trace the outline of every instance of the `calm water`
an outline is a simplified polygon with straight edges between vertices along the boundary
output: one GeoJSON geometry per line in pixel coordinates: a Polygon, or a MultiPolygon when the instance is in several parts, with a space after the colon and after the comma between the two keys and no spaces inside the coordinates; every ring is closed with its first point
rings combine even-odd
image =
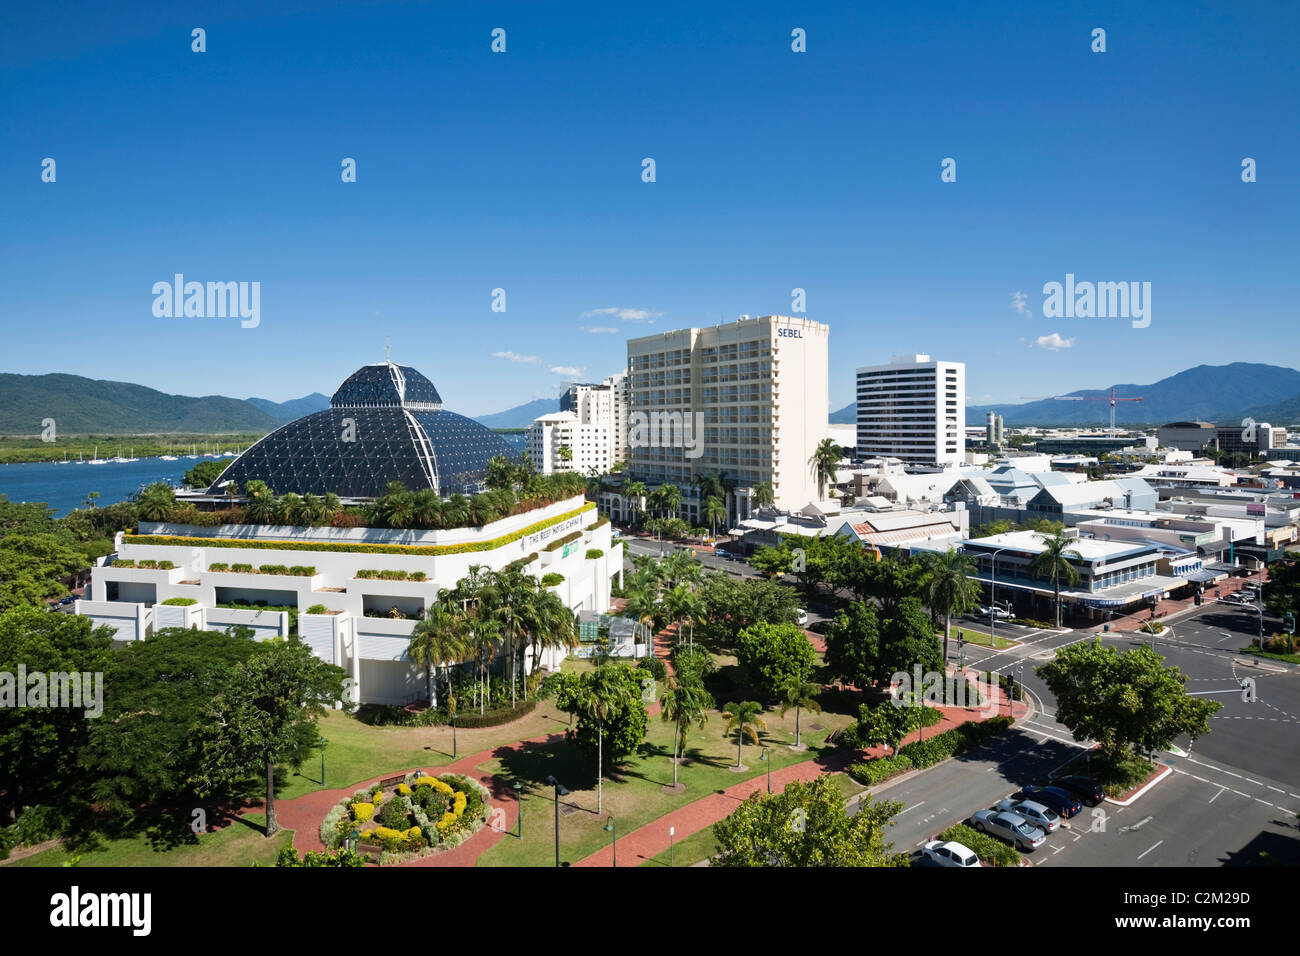
{"type": "MultiPolygon", "coordinates": [[[[95,465],[84,464],[32,463],[0,465],[0,494],[6,495],[10,501],[44,501],[56,510],[59,516],[82,505],[88,492],[96,491],[100,493],[97,503],[101,506],[124,500],[133,495],[143,486],[158,481],[179,485],[183,474],[202,460],[217,460],[226,465],[235,459],[190,459],[182,457],[178,461],[170,462],[155,458],[143,458],[136,462],[95,465]]],[[[525,434],[509,434],[500,436],[520,451],[524,449],[525,434]]]]}
{"type": "Polygon", "coordinates": [[[6,495],[10,501],[44,501],[56,510],[59,516],[82,505],[88,492],[95,491],[101,493],[96,503],[102,506],[124,500],[134,494],[141,486],[160,481],[178,486],[185,472],[203,460],[217,460],[227,464],[235,459],[188,459],[183,457],[173,463],[156,458],[143,458],[136,462],[95,465],[84,464],[30,463],[0,465],[0,494],[6,495]]]}

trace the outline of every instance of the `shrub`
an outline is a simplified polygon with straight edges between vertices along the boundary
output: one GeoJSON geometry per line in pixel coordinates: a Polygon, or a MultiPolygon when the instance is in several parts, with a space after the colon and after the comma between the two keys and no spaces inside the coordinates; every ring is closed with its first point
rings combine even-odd
{"type": "Polygon", "coordinates": [[[197,599],[181,597],[172,597],[161,602],[162,605],[171,606],[191,606],[197,603],[197,599]]]}
{"type": "Polygon", "coordinates": [[[310,614],[322,614],[327,613],[328,610],[325,605],[318,603],[310,606],[305,613],[310,614]]]}
{"type": "Polygon", "coordinates": [[[914,768],[912,761],[908,756],[899,754],[874,759],[850,765],[847,769],[848,774],[864,785],[871,786],[879,783],[891,777],[914,768]]]}
{"type": "Polygon", "coordinates": [[[601,549],[597,548],[589,548],[586,552],[585,559],[594,560],[601,558],[605,552],[601,549]]]}
{"type": "Polygon", "coordinates": [[[420,571],[411,572],[409,576],[410,580],[418,582],[423,582],[427,580],[427,576],[426,572],[420,571]]]}
{"type": "Polygon", "coordinates": [[[316,572],[316,568],[313,566],[292,566],[288,569],[290,574],[296,576],[313,576],[316,572]]]}
{"type": "Polygon", "coordinates": [[[991,738],[1007,730],[1013,722],[1010,717],[1003,715],[983,721],[968,721],[954,728],[927,739],[909,744],[899,749],[899,755],[908,757],[918,769],[924,769],[948,758],[975,748],[991,738]]]}
{"type": "Polygon", "coordinates": [[[403,799],[399,797],[386,803],[376,815],[375,819],[379,824],[396,829],[407,829],[410,825],[408,810],[403,799]]]}
{"type": "Polygon", "coordinates": [[[289,570],[285,565],[273,564],[259,566],[258,572],[264,574],[276,574],[281,575],[288,574],[289,570]]]}
{"type": "Polygon", "coordinates": [[[249,563],[236,563],[231,566],[231,571],[238,573],[251,573],[253,570],[253,566],[249,563]]]}
{"type": "Polygon", "coordinates": [[[369,821],[374,815],[375,808],[373,803],[367,802],[358,802],[352,804],[351,809],[352,809],[353,819],[360,823],[369,821]]]}
{"type": "Polygon", "coordinates": [[[1018,617],[1013,619],[1012,623],[1023,626],[1041,629],[1056,629],[1055,622],[1049,622],[1031,618],[1022,618],[1018,617]]]}
{"type": "Polygon", "coordinates": [[[229,570],[229,565],[224,562],[211,562],[208,566],[208,571],[213,572],[225,572],[229,570]]]}
{"type": "Polygon", "coordinates": [[[964,824],[958,824],[948,828],[939,835],[940,841],[954,841],[962,844],[977,854],[983,864],[994,866],[1018,866],[1020,861],[1019,853],[1011,846],[987,834],[981,833],[964,824]]]}
{"type": "Polygon", "coordinates": [[[156,562],[159,569],[168,570],[174,569],[175,565],[169,560],[160,560],[156,562]]]}
{"type": "Polygon", "coordinates": [[[378,577],[379,573],[377,570],[371,569],[361,569],[356,571],[355,576],[358,579],[373,579],[378,577]]]}
{"type": "Polygon", "coordinates": [[[158,565],[157,560],[147,559],[142,559],[137,562],[137,567],[144,569],[156,569],[158,565]]]}
{"type": "Polygon", "coordinates": [[[663,682],[667,677],[667,665],[662,659],[656,656],[651,656],[638,661],[636,666],[640,669],[648,672],[657,680],[663,682]]]}
{"type": "Polygon", "coordinates": [[[121,558],[113,560],[112,567],[119,567],[132,568],[136,567],[136,563],[134,560],[126,559],[119,559],[121,558]]]}
{"type": "Polygon", "coordinates": [[[561,583],[565,580],[564,575],[556,572],[551,572],[544,575],[541,580],[541,586],[545,587],[549,587],[557,585],[561,583]]]}
{"type": "Polygon", "coordinates": [[[559,549],[566,544],[570,543],[582,537],[583,531],[575,531],[556,540],[547,545],[543,550],[550,551],[554,551],[559,549]]]}

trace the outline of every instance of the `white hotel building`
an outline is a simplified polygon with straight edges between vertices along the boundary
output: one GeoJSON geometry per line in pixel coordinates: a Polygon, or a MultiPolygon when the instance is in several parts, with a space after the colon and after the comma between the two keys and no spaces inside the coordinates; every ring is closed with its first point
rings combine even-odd
{"type": "Polygon", "coordinates": [[[537,417],[529,427],[526,438],[526,450],[536,471],[542,474],[569,471],[584,475],[609,473],[617,463],[627,461],[627,375],[622,372],[597,384],[572,384],[562,397],[560,410],[537,417]]]}
{"type": "MultiPolygon", "coordinates": [[[[726,504],[732,522],[746,519],[757,506],[751,502],[756,484],[770,482],[777,508],[794,512],[817,500],[818,492],[809,461],[819,442],[828,434],[828,326],[805,318],[770,315],[702,328],[689,328],[632,339],[627,342],[629,385],[629,476],[652,488],[668,482],[683,490],[683,516],[700,525],[699,502],[691,483],[698,475],[716,471],[734,486],[726,504]],[[689,429],[689,442],[665,440],[665,433],[650,428],[649,441],[636,441],[638,422],[671,420],[683,422],[689,429]]],[[[616,495],[610,504],[617,513],[616,495]]]]}
{"type": "MultiPolygon", "coordinates": [[[[623,547],[612,545],[610,525],[581,494],[484,525],[436,531],[234,524],[210,527],[141,522],[137,534],[118,533],[113,553],[93,570],[88,599],[77,601],[75,611],[115,630],[118,641],[140,640],[167,626],[223,630],[239,625],[251,628],[258,639],[288,635],[291,627],[288,612],[222,605],[262,603],[296,608],[298,635],[320,657],[350,674],[352,699],[359,703],[403,704],[427,698],[426,675],[407,656],[411,632],[422,613],[476,564],[494,572],[513,564],[536,579],[555,572],[563,579],[550,587],[575,612],[609,610],[611,579],[622,574],[623,547]],[[422,572],[424,580],[385,580],[358,573],[373,571],[422,572]]],[[[355,500],[373,496],[395,473],[418,483],[421,463],[429,467],[429,482],[450,491],[473,487],[497,447],[486,429],[442,409],[431,384],[411,368],[380,365],[361,370],[336,392],[330,408],[275,431],[232,463],[217,484],[233,473],[243,482],[268,469],[278,472],[273,491],[320,494],[328,486],[355,500]],[[339,441],[333,428],[345,420],[357,423],[357,441],[339,441]]],[[[564,650],[527,661],[528,666],[558,667],[564,650]]]]}
{"type": "Polygon", "coordinates": [[[864,367],[857,369],[857,453],[860,458],[894,457],[908,464],[936,467],[955,467],[963,464],[965,455],[965,363],[932,361],[928,355],[895,356],[890,364],[864,367]]]}

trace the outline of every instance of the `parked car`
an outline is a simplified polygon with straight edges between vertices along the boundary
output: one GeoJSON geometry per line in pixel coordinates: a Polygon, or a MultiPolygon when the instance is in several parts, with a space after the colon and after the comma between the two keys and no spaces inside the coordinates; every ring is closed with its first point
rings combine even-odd
{"type": "Polygon", "coordinates": [[[995,606],[991,608],[986,606],[979,606],[974,613],[975,618],[988,619],[991,613],[994,620],[1008,620],[1012,618],[1013,614],[1003,608],[995,606]]]}
{"type": "Polygon", "coordinates": [[[1049,835],[1059,829],[1062,821],[1060,815],[1045,805],[1033,801],[1008,798],[997,803],[996,809],[1013,813],[1025,818],[1028,822],[1041,828],[1049,835]]]}
{"type": "Polygon", "coordinates": [[[727,550],[720,548],[715,548],[714,553],[719,559],[729,560],[733,558],[733,555],[727,550]]]}
{"type": "Polygon", "coordinates": [[[1056,786],[1031,786],[1023,787],[1019,795],[1023,799],[1028,799],[1046,806],[1053,810],[1068,820],[1080,812],[1082,808],[1082,803],[1078,798],[1066,790],[1056,786]]]}
{"type": "Polygon", "coordinates": [[[943,867],[975,868],[981,866],[977,855],[963,844],[952,841],[930,841],[923,846],[923,856],[943,867]]]}
{"type": "Polygon", "coordinates": [[[807,610],[799,607],[796,612],[796,618],[797,624],[801,627],[807,626],[809,622],[809,616],[807,610]]]}
{"type": "Polygon", "coordinates": [[[1026,819],[1018,814],[1005,811],[989,810],[981,810],[972,815],[973,828],[981,832],[987,832],[1006,840],[1019,849],[1026,851],[1036,849],[1046,841],[1046,834],[1042,829],[1029,823],[1026,819]]]}
{"type": "Polygon", "coordinates": [[[1092,778],[1082,775],[1070,775],[1053,780],[1053,785],[1060,788],[1077,797],[1086,807],[1096,807],[1105,800],[1105,793],[1099,784],[1092,778]]]}

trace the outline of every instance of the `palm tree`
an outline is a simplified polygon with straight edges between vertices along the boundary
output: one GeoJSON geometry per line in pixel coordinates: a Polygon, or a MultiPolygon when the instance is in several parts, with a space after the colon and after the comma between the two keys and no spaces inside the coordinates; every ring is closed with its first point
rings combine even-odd
{"type": "Polygon", "coordinates": [[[603,726],[605,721],[628,703],[628,685],[617,669],[620,665],[605,665],[583,675],[583,699],[580,705],[585,717],[597,721],[598,733],[598,815],[603,811],[603,726]]]}
{"type": "Polygon", "coordinates": [[[296,493],[290,491],[277,500],[282,520],[287,524],[297,526],[305,523],[304,517],[303,498],[296,493]]]}
{"type": "MultiPolygon", "coordinates": [[[[534,590],[532,599],[522,615],[535,669],[539,665],[541,650],[555,647],[576,648],[580,642],[576,626],[576,617],[555,592],[547,590],[534,590]]],[[[524,685],[524,697],[527,701],[527,679],[524,685]]]]}
{"type": "Polygon", "coordinates": [[[709,524],[711,533],[716,537],[716,529],[718,521],[726,522],[727,516],[727,510],[721,499],[715,496],[710,496],[703,503],[701,515],[709,524]]]}
{"type": "Polygon", "coordinates": [[[439,528],[452,528],[464,526],[468,520],[469,514],[469,500],[464,494],[454,494],[443,503],[439,528]]]}
{"type": "Polygon", "coordinates": [[[825,438],[819,443],[809,460],[809,464],[813,471],[818,485],[819,493],[819,500],[825,498],[825,487],[828,482],[833,484],[837,479],[837,466],[841,457],[840,447],[832,438],[825,438]]]}
{"type": "Polygon", "coordinates": [[[708,720],[707,711],[714,706],[713,698],[698,680],[682,680],[676,675],[670,675],[666,682],[665,691],[661,698],[661,719],[675,723],[673,758],[673,786],[677,787],[679,757],[684,752],[686,741],[686,730],[694,723],[702,731],[708,720]]]}
{"type": "Polygon", "coordinates": [[[460,607],[454,601],[442,600],[430,605],[412,630],[408,653],[408,658],[418,666],[427,667],[431,707],[437,708],[437,693],[433,673],[435,669],[443,670],[447,677],[449,697],[451,693],[450,672],[445,670],[447,663],[457,663],[473,650],[465,632],[465,619],[460,607]]]}
{"type": "MultiPolygon", "coordinates": [[[[701,603],[692,590],[686,584],[679,584],[664,594],[662,601],[663,609],[671,623],[676,624],[690,620],[692,628],[692,639],[694,622],[699,616],[702,607],[701,603]]],[[[680,644],[680,626],[676,638],[680,644]]]]}
{"type": "Polygon", "coordinates": [[[947,662],[952,617],[963,613],[977,604],[978,588],[974,579],[977,569],[971,557],[950,548],[945,552],[924,552],[921,559],[926,569],[923,584],[927,593],[927,604],[937,614],[943,614],[945,621],[943,660],[947,662]]]}
{"type": "Polygon", "coordinates": [[[1068,554],[1079,555],[1074,547],[1075,539],[1067,536],[1062,528],[1051,535],[1039,534],[1038,537],[1044,546],[1044,550],[1030,560],[1028,567],[1031,574],[1035,577],[1051,581],[1054,589],[1055,619],[1057,628],[1061,627],[1061,612],[1060,583],[1063,577],[1069,587],[1079,583],[1080,577],[1078,572],[1067,558],[1068,554]]]}
{"type": "Polygon", "coordinates": [[[678,486],[671,484],[664,484],[657,489],[656,493],[659,497],[660,505],[664,512],[664,517],[671,513],[675,513],[680,507],[682,499],[682,491],[678,486]]]}
{"type": "Polygon", "coordinates": [[[342,511],[342,504],[338,495],[330,491],[323,496],[323,506],[331,521],[335,515],[342,511]]]}
{"type": "Polygon", "coordinates": [[[302,496],[302,508],[304,519],[308,525],[317,526],[324,524],[328,519],[323,503],[315,494],[307,493],[302,496]]]}
{"type": "Polygon", "coordinates": [[[438,527],[442,506],[442,501],[438,494],[431,487],[418,490],[414,495],[412,509],[415,522],[421,529],[432,529],[438,527]]]}
{"type": "Polygon", "coordinates": [[[771,507],[774,503],[774,493],[770,482],[764,481],[754,486],[753,493],[753,498],[756,505],[761,508],[766,507],[771,507]]]}
{"type": "Polygon", "coordinates": [[[516,668],[518,640],[526,626],[528,607],[536,593],[536,580],[525,576],[516,568],[508,568],[500,572],[490,573],[488,586],[485,590],[485,602],[490,616],[499,626],[505,646],[505,652],[511,663],[511,689],[512,709],[516,703],[516,668]]]}
{"type": "Polygon", "coordinates": [[[756,745],[760,742],[758,732],[767,730],[765,722],[759,715],[764,710],[760,703],[753,701],[728,703],[721,712],[726,721],[725,735],[735,731],[737,735],[738,754],[736,768],[741,767],[743,740],[747,737],[756,745]]]}
{"type": "Polygon", "coordinates": [[[275,505],[274,492],[261,480],[251,480],[245,484],[245,492],[247,500],[247,514],[250,521],[255,524],[265,524],[273,520],[275,515],[275,505]]]}
{"type": "Polygon", "coordinates": [[[136,503],[138,512],[140,518],[147,521],[167,521],[174,511],[175,503],[175,497],[171,488],[163,482],[156,482],[147,486],[141,493],[136,503]]]}
{"type": "Polygon", "coordinates": [[[640,481],[632,481],[625,485],[623,491],[623,497],[630,500],[630,509],[632,513],[633,522],[635,526],[637,514],[644,509],[644,501],[647,491],[645,484],[640,481]]]}
{"type": "Polygon", "coordinates": [[[821,691],[820,685],[792,677],[777,687],[780,714],[783,718],[790,708],[796,709],[796,738],[795,751],[804,749],[801,742],[800,729],[801,709],[808,709],[814,712],[822,712],[817,697],[821,691]]]}
{"type": "Polygon", "coordinates": [[[634,585],[625,590],[625,614],[632,617],[639,622],[648,626],[653,632],[657,615],[661,612],[659,601],[654,591],[646,587],[634,585]]]}

